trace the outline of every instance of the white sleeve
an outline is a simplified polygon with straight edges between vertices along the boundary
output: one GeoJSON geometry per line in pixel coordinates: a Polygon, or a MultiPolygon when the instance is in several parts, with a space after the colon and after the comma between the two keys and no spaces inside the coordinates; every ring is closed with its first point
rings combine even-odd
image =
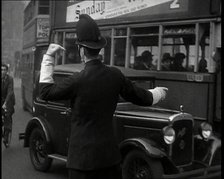
{"type": "Polygon", "coordinates": [[[40,77],[39,82],[42,83],[54,83],[53,77],[54,65],[54,57],[50,56],[51,55],[44,54],[43,59],[41,64],[40,77]]]}
{"type": "Polygon", "coordinates": [[[152,105],[156,104],[157,103],[161,100],[162,96],[161,92],[159,92],[161,91],[155,88],[153,89],[148,90],[153,94],[153,104],[152,105]]]}

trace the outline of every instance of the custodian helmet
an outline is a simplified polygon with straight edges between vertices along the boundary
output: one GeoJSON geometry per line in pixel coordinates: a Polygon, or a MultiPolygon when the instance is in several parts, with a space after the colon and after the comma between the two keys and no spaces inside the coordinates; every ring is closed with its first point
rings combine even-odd
{"type": "Polygon", "coordinates": [[[81,14],[79,18],[79,20],[76,27],[77,37],[77,42],[75,42],[79,45],[93,49],[100,49],[106,46],[107,42],[105,38],[101,36],[99,29],[96,23],[89,15],[85,14],[81,14]]]}

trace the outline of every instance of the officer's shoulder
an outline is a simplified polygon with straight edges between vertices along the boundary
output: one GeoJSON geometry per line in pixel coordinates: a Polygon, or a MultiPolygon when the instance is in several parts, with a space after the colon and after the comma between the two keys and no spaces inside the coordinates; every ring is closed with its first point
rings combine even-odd
{"type": "Polygon", "coordinates": [[[117,68],[113,66],[107,66],[110,70],[112,73],[118,74],[122,74],[121,70],[120,70],[117,68]]]}

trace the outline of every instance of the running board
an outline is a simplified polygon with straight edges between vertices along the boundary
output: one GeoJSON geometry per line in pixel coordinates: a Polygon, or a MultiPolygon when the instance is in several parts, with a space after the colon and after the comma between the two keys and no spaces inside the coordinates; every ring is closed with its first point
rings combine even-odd
{"type": "Polygon", "coordinates": [[[68,157],[57,154],[49,154],[48,157],[50,158],[57,159],[62,161],[67,162],[67,158],[68,157]]]}

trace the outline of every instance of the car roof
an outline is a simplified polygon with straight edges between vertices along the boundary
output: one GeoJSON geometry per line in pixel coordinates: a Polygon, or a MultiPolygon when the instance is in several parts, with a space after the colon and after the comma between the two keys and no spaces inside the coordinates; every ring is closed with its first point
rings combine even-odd
{"type": "MultiPolygon", "coordinates": [[[[149,72],[150,71],[144,70],[137,70],[129,68],[122,67],[116,66],[112,66],[116,68],[117,68],[127,77],[143,77],[152,78],[153,80],[154,76],[154,75],[149,72]]],[[[54,72],[59,73],[74,73],[82,71],[84,69],[84,65],[83,63],[81,64],[70,64],[56,65],[55,68],[54,72]]],[[[107,65],[107,66],[111,67],[108,65],[107,65]]]]}

